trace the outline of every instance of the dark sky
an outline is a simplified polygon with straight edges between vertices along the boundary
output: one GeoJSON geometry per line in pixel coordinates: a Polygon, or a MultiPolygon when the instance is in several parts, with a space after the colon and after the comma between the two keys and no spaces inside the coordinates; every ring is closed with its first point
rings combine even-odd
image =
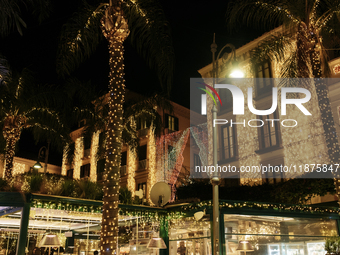
{"type": "MultiPolygon", "coordinates": [[[[216,41],[219,51],[227,42],[239,47],[257,37],[262,33],[246,26],[232,33],[228,32],[226,21],[226,13],[228,1],[171,0],[162,0],[161,3],[171,26],[176,61],[171,100],[189,108],[189,92],[190,78],[199,77],[197,70],[210,63],[212,59],[210,48],[213,38],[213,34],[216,33],[216,41]]],[[[70,1],[53,1],[54,5],[50,17],[41,24],[30,18],[30,11],[24,11],[23,14],[26,18],[27,26],[22,37],[15,31],[5,38],[0,38],[0,51],[9,61],[12,66],[17,69],[28,67],[36,73],[42,82],[51,83],[56,82],[55,65],[55,59],[60,28],[77,8],[78,0],[70,1]]],[[[125,59],[125,76],[127,88],[143,94],[150,94],[159,88],[156,74],[146,66],[145,61],[138,56],[136,52],[130,45],[126,44],[125,59]]],[[[108,66],[108,60],[107,43],[103,41],[94,55],[83,65],[78,69],[77,74],[85,80],[89,79],[94,86],[104,90],[107,86],[108,66]]],[[[34,145],[34,141],[25,133],[24,138],[20,141],[17,155],[36,159],[39,148],[45,144],[34,145]]],[[[53,164],[61,164],[60,157],[52,148],[50,160],[53,164]]]]}

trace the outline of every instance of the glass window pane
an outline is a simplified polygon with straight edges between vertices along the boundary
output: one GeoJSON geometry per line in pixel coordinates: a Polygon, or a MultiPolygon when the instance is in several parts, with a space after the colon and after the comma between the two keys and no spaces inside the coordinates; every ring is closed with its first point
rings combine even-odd
{"type": "Polygon", "coordinates": [[[276,134],[275,129],[271,132],[271,146],[276,146],[277,144],[276,138],[276,134]]]}
{"type": "Polygon", "coordinates": [[[233,131],[231,126],[229,126],[229,143],[230,157],[233,157],[234,156],[233,147],[234,146],[233,141],[233,131]]]}
{"type": "Polygon", "coordinates": [[[224,221],[225,243],[225,254],[230,255],[246,254],[263,255],[325,255],[324,249],[325,237],[337,235],[337,229],[336,220],[332,220],[328,218],[298,218],[288,217],[266,216],[224,214],[224,221]],[[236,250],[240,241],[248,240],[255,251],[251,253],[240,252],[236,250]]]}
{"type": "Polygon", "coordinates": [[[263,127],[263,137],[264,135],[263,139],[264,143],[264,147],[266,148],[270,146],[269,134],[268,125],[265,124],[263,127]]]}
{"type": "Polygon", "coordinates": [[[266,78],[270,78],[270,75],[269,68],[266,68],[264,71],[264,77],[266,78]]]}

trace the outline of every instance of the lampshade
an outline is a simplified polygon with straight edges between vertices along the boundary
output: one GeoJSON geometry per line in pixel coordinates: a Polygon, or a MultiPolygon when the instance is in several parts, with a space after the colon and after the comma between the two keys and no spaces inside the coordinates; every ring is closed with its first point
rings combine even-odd
{"type": "Polygon", "coordinates": [[[153,237],[149,242],[147,246],[147,248],[152,249],[166,249],[167,247],[163,239],[159,237],[153,237]]]}
{"type": "Polygon", "coordinates": [[[33,168],[38,169],[42,168],[42,166],[38,160],[34,165],[33,168]]]}
{"type": "Polygon", "coordinates": [[[244,78],[245,74],[244,76],[244,72],[239,69],[234,69],[229,75],[230,78],[244,78]]]}
{"type": "Polygon", "coordinates": [[[254,250],[252,246],[249,242],[250,241],[240,241],[238,246],[236,250],[245,251],[254,251],[254,250]]]}
{"type": "Polygon", "coordinates": [[[229,74],[229,78],[244,78],[245,74],[242,70],[239,65],[239,62],[236,60],[234,60],[232,64],[232,68],[229,74]]]}
{"type": "Polygon", "coordinates": [[[49,233],[50,234],[46,234],[42,239],[39,244],[39,247],[59,247],[60,245],[59,239],[58,238],[55,234],[49,233]]]}

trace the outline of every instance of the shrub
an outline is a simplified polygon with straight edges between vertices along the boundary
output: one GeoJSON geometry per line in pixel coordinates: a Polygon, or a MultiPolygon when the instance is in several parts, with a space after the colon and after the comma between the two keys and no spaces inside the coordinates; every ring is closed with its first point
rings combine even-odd
{"type": "Polygon", "coordinates": [[[6,191],[6,189],[8,185],[7,181],[5,179],[1,178],[0,179],[0,191],[6,191]]]}
{"type": "Polygon", "coordinates": [[[64,196],[66,196],[71,197],[76,195],[75,190],[75,182],[71,179],[64,179],[63,183],[62,184],[62,191],[61,195],[64,196]]]}
{"type": "Polygon", "coordinates": [[[42,183],[43,183],[43,175],[41,174],[33,174],[30,176],[24,176],[26,177],[29,184],[30,192],[36,192],[40,191],[42,183]]]}
{"type": "Polygon", "coordinates": [[[132,194],[130,190],[126,187],[122,187],[124,188],[120,188],[119,193],[119,197],[120,203],[127,204],[131,204],[132,202],[132,194]]]}
{"type": "Polygon", "coordinates": [[[77,194],[77,197],[88,199],[94,199],[92,200],[98,199],[102,199],[103,196],[102,189],[101,185],[96,182],[93,182],[89,180],[77,180],[79,181],[75,181],[75,190],[77,194]]]}

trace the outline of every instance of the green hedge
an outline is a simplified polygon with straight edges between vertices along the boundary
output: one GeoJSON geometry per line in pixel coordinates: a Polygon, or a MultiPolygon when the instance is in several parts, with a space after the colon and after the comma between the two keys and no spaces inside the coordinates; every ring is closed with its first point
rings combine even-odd
{"type": "MultiPolygon", "coordinates": [[[[249,201],[268,202],[302,204],[306,203],[309,199],[315,196],[321,196],[325,195],[329,192],[331,194],[335,194],[333,179],[293,179],[275,184],[265,184],[249,186],[251,185],[243,185],[234,187],[222,186],[219,187],[219,195],[220,199],[231,200],[240,200],[249,201]]],[[[177,188],[176,196],[178,201],[191,198],[198,198],[202,201],[212,199],[212,185],[207,181],[195,181],[191,184],[177,188]]]]}

